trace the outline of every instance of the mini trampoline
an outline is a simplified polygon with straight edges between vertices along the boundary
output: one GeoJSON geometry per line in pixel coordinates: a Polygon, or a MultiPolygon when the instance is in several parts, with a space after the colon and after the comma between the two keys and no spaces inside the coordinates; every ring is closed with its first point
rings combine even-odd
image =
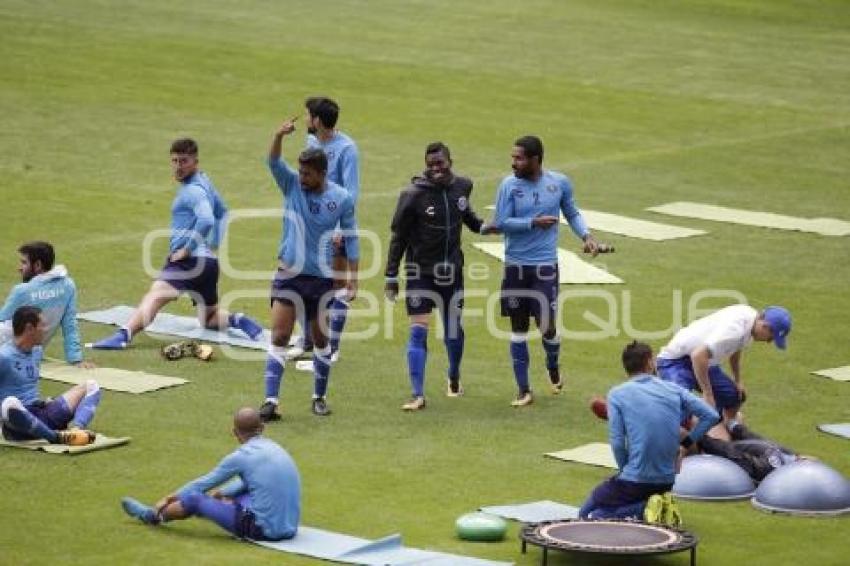
{"type": "Polygon", "coordinates": [[[541,547],[543,552],[541,564],[546,565],[548,560],[548,550],[552,549],[575,553],[589,553],[624,556],[668,554],[690,550],[690,564],[695,566],[698,540],[694,534],[676,528],[633,521],[611,520],[574,519],[562,521],[551,521],[525,525],[520,532],[520,538],[522,542],[522,552],[526,553],[528,543],[541,547]]]}

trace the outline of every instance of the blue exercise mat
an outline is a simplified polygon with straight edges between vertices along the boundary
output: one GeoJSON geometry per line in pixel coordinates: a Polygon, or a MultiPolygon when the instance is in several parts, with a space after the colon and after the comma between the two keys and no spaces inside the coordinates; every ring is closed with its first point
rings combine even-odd
{"type": "Polygon", "coordinates": [[[578,518],[579,508],[547,500],[543,500],[522,504],[481,507],[479,511],[526,523],[537,523],[547,521],[571,519],[578,518]]]}
{"type": "Polygon", "coordinates": [[[417,565],[438,566],[510,566],[513,562],[501,562],[404,547],[400,535],[395,534],[374,541],[314,528],[301,526],[293,539],[275,542],[261,541],[251,541],[259,545],[269,549],[332,561],[367,566],[413,566],[417,565]]]}
{"type": "Polygon", "coordinates": [[[845,438],[850,439],[850,423],[842,423],[838,424],[828,424],[818,425],[818,429],[823,432],[845,438]]]}
{"type": "MultiPolygon", "coordinates": [[[[225,331],[212,330],[201,327],[197,320],[193,317],[181,316],[160,312],[151,324],[146,327],[144,331],[148,333],[173,336],[209,342],[265,351],[269,348],[270,340],[270,333],[267,329],[263,331],[263,336],[257,341],[252,340],[240,330],[229,328],[225,331]]],[[[77,315],[77,319],[91,322],[119,326],[125,325],[129,320],[135,309],[125,305],[122,305],[103,310],[85,312],[77,315]]]]}

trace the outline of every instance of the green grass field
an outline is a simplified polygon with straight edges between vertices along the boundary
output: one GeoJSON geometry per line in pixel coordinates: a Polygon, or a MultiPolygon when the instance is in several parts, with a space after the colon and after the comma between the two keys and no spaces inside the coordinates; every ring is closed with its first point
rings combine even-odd
{"type": "MultiPolygon", "coordinates": [[[[202,163],[232,209],[280,207],[280,197],[262,161],[275,126],[309,95],[326,92],[342,104],[340,127],[358,141],[363,162],[359,222],[386,243],[397,190],[421,167],[425,143],[441,138],[453,149],[455,169],[475,179],[474,205],[483,212],[508,168],[511,143],[519,135],[536,132],[546,143],[546,165],[571,174],[580,206],[709,230],[708,236],[656,243],[598,233],[619,252],[600,261],[627,283],[615,288],[618,336],[597,340],[564,340],[563,357],[570,381],[563,397],[546,395],[541,347],[532,344],[533,378],[539,401],[526,411],[509,408],[514,389],[506,341],[489,336],[480,318],[469,317],[463,371],[467,394],[463,399],[444,398],[444,346],[431,334],[426,411],[411,416],[398,410],[408,394],[404,348],[408,333],[402,306],[349,322],[354,332],[380,323],[379,335],[367,341],[348,340],[331,377],[332,418],[320,421],[309,413],[310,375],[287,369],[283,396],[284,420],[267,431],[297,459],[304,482],[303,523],[366,537],[402,532],[406,545],[536,565],[540,552],[520,555],[515,524],[502,544],[474,544],[454,538],[454,518],[483,505],[551,499],[578,504],[607,471],[545,460],[542,453],[606,438],[606,426],[591,417],[586,400],[620,382],[624,300],[633,326],[645,331],[668,329],[675,320],[672,294],[680,289],[685,302],[701,289],[735,289],[758,308],[778,302],[792,310],[795,325],[786,354],[760,344],[745,355],[746,413],[753,427],[850,475],[848,441],[816,432],[816,423],[850,421],[848,385],[808,375],[811,370],[850,364],[846,318],[850,308],[848,239],[665,218],[642,209],[681,199],[795,215],[850,218],[850,63],[850,5],[843,1],[462,1],[208,2],[5,1],[0,6],[0,289],[16,284],[17,245],[29,239],[49,239],[77,282],[81,310],[136,303],[150,283],[140,259],[146,233],[166,226],[173,192],[167,153],[171,139],[189,134],[200,143],[202,163]]],[[[0,449],[0,564],[311,564],[316,562],[234,542],[210,524],[193,521],[150,530],[124,516],[118,502],[124,494],[151,501],[211,468],[235,444],[229,434],[232,410],[262,400],[262,360],[170,363],[159,359],[160,341],[142,336],[128,352],[90,354],[97,364],[188,377],[191,385],[139,396],[106,392],[95,425],[104,433],[134,437],[127,447],[72,458],[0,449]]],[[[700,536],[699,564],[842,564],[850,551],[847,519],[810,519],[762,514],[745,503],[715,504],[682,504],[687,527],[700,536]]],[[[272,273],[281,222],[269,218],[237,221],[231,228],[231,263],[238,269],[272,273]]],[[[267,278],[245,281],[222,277],[221,292],[254,292],[234,304],[268,323],[267,278]]],[[[601,299],[573,298],[562,313],[567,329],[594,330],[584,315],[609,316],[601,299]]],[[[464,236],[467,260],[491,267],[491,276],[467,287],[495,293],[499,286],[500,265],[471,248],[469,233],[464,236]]],[[[363,265],[377,262],[379,275],[363,280],[361,290],[381,298],[383,249],[365,245],[363,265]]],[[[83,323],[86,342],[112,330],[83,323]]],[[[685,554],[640,563],[686,564],[685,554]]],[[[577,250],[575,237],[563,230],[560,245],[577,250]]],[[[590,563],[554,554],[552,564],[590,563]]],[[[64,387],[45,381],[42,392],[57,395],[64,387]]],[[[289,157],[302,142],[299,135],[283,149],[289,157]]],[[[470,299],[469,309],[483,309],[486,298],[470,299]]],[[[55,339],[49,353],[61,356],[61,339],[55,339]]],[[[170,311],[191,313],[187,300],[170,311]]],[[[699,304],[704,308],[725,304],[716,298],[699,304]]]]}

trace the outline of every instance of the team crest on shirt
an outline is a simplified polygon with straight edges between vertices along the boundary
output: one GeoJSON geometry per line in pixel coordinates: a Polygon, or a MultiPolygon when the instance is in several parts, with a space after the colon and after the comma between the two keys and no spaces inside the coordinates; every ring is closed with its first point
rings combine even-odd
{"type": "Polygon", "coordinates": [[[461,212],[465,211],[468,207],[468,201],[466,197],[460,196],[457,202],[458,211],[459,209],[461,212]]]}
{"type": "Polygon", "coordinates": [[[337,203],[334,201],[330,201],[326,204],[327,208],[330,212],[334,212],[337,208],[337,203]]]}
{"type": "Polygon", "coordinates": [[[310,212],[314,214],[318,214],[320,211],[320,204],[315,202],[311,202],[308,204],[310,212]]]}
{"type": "Polygon", "coordinates": [[[549,184],[551,185],[547,185],[546,189],[551,193],[553,193],[557,192],[557,186],[553,184],[549,184]]]}

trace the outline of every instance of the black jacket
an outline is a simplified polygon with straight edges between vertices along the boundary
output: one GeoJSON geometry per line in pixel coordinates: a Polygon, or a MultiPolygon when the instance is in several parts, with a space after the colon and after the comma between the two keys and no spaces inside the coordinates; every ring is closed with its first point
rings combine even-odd
{"type": "Polygon", "coordinates": [[[404,254],[406,261],[405,267],[408,277],[419,275],[438,276],[446,273],[447,269],[459,274],[463,265],[463,254],[461,248],[461,222],[478,234],[484,221],[471,209],[470,196],[473,186],[470,179],[456,175],[448,186],[436,185],[423,176],[416,176],[411,180],[411,185],[401,192],[391,226],[392,233],[387,262],[386,277],[398,277],[400,260],[404,254]]]}

